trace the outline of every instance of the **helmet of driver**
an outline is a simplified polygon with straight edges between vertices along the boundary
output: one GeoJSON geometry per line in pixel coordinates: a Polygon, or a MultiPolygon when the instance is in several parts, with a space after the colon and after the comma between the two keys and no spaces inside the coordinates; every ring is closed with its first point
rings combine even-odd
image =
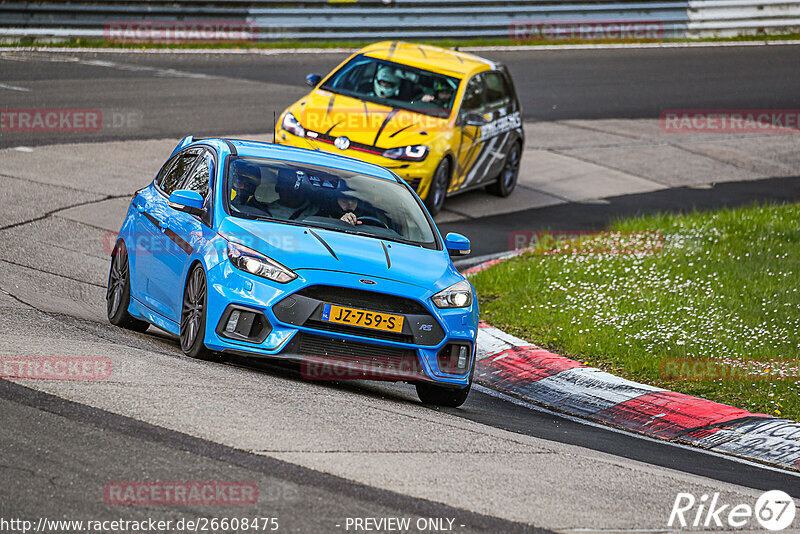
{"type": "Polygon", "coordinates": [[[380,66],[374,79],[374,90],[376,95],[380,98],[391,98],[396,96],[399,92],[400,78],[392,67],[385,66],[380,66]]]}

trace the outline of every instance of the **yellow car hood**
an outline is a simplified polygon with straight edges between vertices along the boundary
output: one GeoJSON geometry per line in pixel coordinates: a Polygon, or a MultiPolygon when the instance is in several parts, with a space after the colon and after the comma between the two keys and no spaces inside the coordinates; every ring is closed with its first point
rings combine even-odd
{"type": "Polygon", "coordinates": [[[292,111],[306,130],[313,132],[308,138],[313,138],[314,132],[327,139],[345,136],[353,143],[382,149],[415,144],[428,144],[436,133],[447,127],[448,120],[423,114],[361,100],[318,89],[299,102],[292,111]]]}

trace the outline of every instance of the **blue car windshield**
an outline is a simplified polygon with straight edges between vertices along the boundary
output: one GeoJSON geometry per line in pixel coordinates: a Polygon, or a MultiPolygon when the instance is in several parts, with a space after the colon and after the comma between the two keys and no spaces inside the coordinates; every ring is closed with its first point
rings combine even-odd
{"type": "Polygon", "coordinates": [[[401,183],[326,167],[284,162],[263,158],[239,157],[229,159],[225,189],[226,209],[232,216],[297,224],[391,240],[436,249],[435,234],[430,221],[412,192],[401,183]]]}
{"type": "Polygon", "coordinates": [[[352,97],[377,103],[392,107],[405,109],[442,118],[449,117],[460,79],[396,63],[359,55],[343,66],[323,84],[322,89],[352,97]]]}

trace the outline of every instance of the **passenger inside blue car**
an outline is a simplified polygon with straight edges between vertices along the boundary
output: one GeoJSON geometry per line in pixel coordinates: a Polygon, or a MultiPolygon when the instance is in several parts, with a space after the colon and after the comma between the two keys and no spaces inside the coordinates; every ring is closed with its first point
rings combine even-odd
{"type": "Polygon", "coordinates": [[[306,184],[306,172],[288,167],[278,169],[275,191],[279,195],[277,199],[265,205],[264,210],[266,216],[283,220],[302,220],[319,212],[319,206],[314,203],[310,202],[306,184]]]}

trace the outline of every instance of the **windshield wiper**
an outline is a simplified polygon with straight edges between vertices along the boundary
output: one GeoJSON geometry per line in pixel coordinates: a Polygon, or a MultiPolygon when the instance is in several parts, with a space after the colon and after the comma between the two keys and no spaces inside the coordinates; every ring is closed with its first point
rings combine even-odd
{"type": "Polygon", "coordinates": [[[413,241],[400,238],[395,238],[369,233],[357,231],[355,232],[347,232],[352,233],[359,235],[371,237],[388,241],[396,242],[420,247],[425,248],[421,243],[413,241]]]}
{"type": "Polygon", "coordinates": [[[266,216],[251,216],[242,218],[264,222],[275,222],[281,224],[285,224],[309,228],[317,228],[332,231],[337,231],[354,235],[364,236],[389,241],[426,248],[424,244],[419,242],[404,239],[397,237],[382,236],[377,234],[366,232],[346,229],[334,224],[329,225],[315,224],[311,224],[305,221],[294,221],[275,218],[271,218],[266,216]]]}

